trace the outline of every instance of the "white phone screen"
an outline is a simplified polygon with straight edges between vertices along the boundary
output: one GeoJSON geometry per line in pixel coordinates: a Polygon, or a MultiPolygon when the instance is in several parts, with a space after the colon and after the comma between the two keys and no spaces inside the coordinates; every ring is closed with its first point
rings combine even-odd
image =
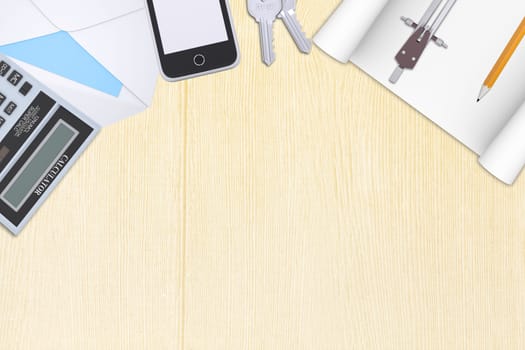
{"type": "Polygon", "coordinates": [[[154,0],[154,7],[165,55],[222,42],[228,41],[228,36],[219,0],[154,0]]]}

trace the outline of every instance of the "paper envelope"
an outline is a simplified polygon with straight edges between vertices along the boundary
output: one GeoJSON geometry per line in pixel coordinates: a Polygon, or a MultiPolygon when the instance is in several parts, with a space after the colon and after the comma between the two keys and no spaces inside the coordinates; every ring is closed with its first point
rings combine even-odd
{"type": "MultiPolygon", "coordinates": [[[[60,32],[66,32],[95,60],[122,83],[122,88],[117,95],[108,94],[37,66],[19,61],[20,65],[81,111],[103,126],[107,125],[144,110],[151,104],[158,74],[154,45],[151,37],[144,0],[8,0],[0,14],[0,46],[18,43],[60,32]]],[[[81,70],[86,68],[80,63],[75,69],[81,70]]],[[[51,51],[57,48],[49,47],[51,51]]]]}

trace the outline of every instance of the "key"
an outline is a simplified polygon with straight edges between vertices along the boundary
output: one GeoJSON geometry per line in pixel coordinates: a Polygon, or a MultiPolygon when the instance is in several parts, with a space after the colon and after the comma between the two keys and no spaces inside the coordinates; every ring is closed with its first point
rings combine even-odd
{"type": "Polygon", "coordinates": [[[273,44],[273,24],[282,9],[282,0],[248,0],[248,10],[250,14],[259,24],[261,47],[262,54],[264,63],[269,67],[275,60],[275,54],[273,44]]]}
{"type": "Polygon", "coordinates": [[[283,6],[282,10],[279,15],[279,18],[282,19],[285,25],[292,37],[300,51],[306,54],[310,53],[312,49],[312,44],[303,31],[302,27],[296,16],[296,0],[283,0],[283,6]]]}

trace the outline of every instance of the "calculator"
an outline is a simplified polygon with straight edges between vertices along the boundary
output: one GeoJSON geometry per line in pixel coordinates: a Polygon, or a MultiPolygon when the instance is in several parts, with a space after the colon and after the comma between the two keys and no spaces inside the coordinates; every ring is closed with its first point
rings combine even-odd
{"type": "Polygon", "coordinates": [[[98,133],[101,127],[74,108],[56,94],[51,91],[7,57],[0,54],[0,222],[15,235],[19,234],[31,218],[98,133]]]}

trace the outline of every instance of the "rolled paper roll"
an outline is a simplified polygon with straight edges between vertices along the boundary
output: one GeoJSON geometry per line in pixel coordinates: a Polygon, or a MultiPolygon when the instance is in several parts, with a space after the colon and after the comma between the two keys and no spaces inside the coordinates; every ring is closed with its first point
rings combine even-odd
{"type": "Polygon", "coordinates": [[[352,54],[371,27],[381,12],[388,2],[388,0],[344,0],[314,37],[314,43],[322,50],[340,62],[345,63],[349,61],[352,54]]]}
{"type": "Polygon", "coordinates": [[[525,102],[498,135],[479,159],[480,164],[488,171],[503,182],[510,185],[514,183],[525,165],[525,102]]]}

